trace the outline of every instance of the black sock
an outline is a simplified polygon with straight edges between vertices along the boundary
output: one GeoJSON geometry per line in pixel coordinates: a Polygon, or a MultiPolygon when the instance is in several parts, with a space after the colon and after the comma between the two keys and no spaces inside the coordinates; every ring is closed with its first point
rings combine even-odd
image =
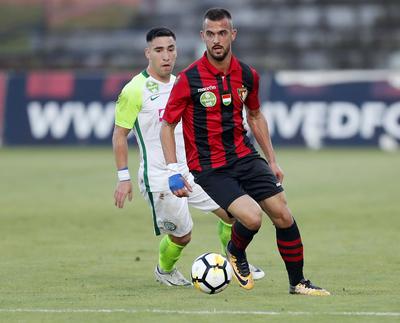
{"type": "Polygon", "coordinates": [[[236,221],[232,226],[232,230],[231,239],[229,244],[229,248],[230,252],[236,255],[244,254],[247,247],[252,240],[254,236],[258,231],[259,230],[251,230],[247,228],[242,224],[238,221],[236,221]]]}
{"type": "Polygon", "coordinates": [[[304,277],[303,274],[303,267],[304,263],[303,254],[303,247],[299,230],[295,221],[289,228],[279,229],[281,228],[276,228],[277,245],[282,258],[285,263],[286,268],[288,273],[290,284],[293,286],[297,285],[304,277]]]}

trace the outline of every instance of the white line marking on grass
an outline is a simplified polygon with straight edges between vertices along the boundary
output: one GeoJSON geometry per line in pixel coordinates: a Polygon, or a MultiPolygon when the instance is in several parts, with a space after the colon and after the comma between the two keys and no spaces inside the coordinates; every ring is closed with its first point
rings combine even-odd
{"type": "Polygon", "coordinates": [[[277,315],[300,316],[315,316],[319,315],[334,316],[363,316],[400,317],[400,312],[294,312],[290,311],[286,312],[266,311],[240,311],[218,310],[211,311],[207,310],[192,311],[190,310],[177,310],[155,309],[67,309],[43,309],[45,308],[29,309],[20,308],[12,309],[0,309],[0,313],[129,313],[133,314],[138,313],[171,314],[209,315],[251,315],[270,316],[277,315]]]}

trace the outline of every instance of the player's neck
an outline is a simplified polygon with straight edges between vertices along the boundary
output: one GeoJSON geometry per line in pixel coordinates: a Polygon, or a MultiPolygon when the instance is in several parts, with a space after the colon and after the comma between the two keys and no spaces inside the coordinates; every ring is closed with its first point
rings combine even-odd
{"type": "Polygon", "coordinates": [[[207,57],[209,61],[211,64],[212,65],[221,72],[225,74],[227,74],[229,70],[232,56],[232,52],[229,52],[222,62],[214,59],[212,56],[207,53],[207,57]]]}
{"type": "Polygon", "coordinates": [[[146,69],[147,73],[152,77],[157,80],[163,83],[169,83],[170,81],[171,74],[165,75],[167,76],[162,76],[158,74],[149,66],[146,69]]]}

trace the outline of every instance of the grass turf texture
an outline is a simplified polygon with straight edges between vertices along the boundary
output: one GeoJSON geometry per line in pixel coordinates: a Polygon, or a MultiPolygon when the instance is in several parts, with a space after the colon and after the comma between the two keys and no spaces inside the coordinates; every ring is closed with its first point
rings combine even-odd
{"type": "MultiPolygon", "coordinates": [[[[333,296],[320,298],[289,295],[286,272],[275,245],[275,231],[267,218],[248,250],[248,260],[266,270],[267,278],[256,282],[254,290],[249,292],[242,289],[234,282],[221,294],[210,296],[189,288],[170,288],[156,284],[152,272],[157,261],[158,238],[153,236],[151,215],[148,207],[138,192],[135,179],[134,200],[121,211],[113,206],[113,195],[116,179],[112,150],[103,148],[52,148],[45,149],[0,149],[0,322],[108,322],[112,321],[163,322],[209,322],[217,320],[226,321],[267,322],[335,322],[385,322],[398,321],[400,316],[378,316],[356,312],[400,313],[399,278],[400,254],[397,246],[400,224],[399,184],[400,180],[400,153],[388,154],[375,150],[326,150],[317,152],[291,149],[277,151],[278,159],[286,175],[284,184],[289,203],[301,230],[305,252],[305,274],[316,284],[326,288],[332,292],[333,296]],[[101,312],[102,309],[122,311],[101,312]],[[190,312],[177,314],[181,310],[190,312]],[[236,311],[252,312],[242,314],[236,311]],[[222,313],[211,314],[214,310],[222,313]]],[[[193,210],[194,226],[192,243],[186,248],[178,265],[180,269],[188,278],[192,261],[200,254],[209,251],[220,252],[216,230],[216,217],[193,210]]],[[[137,152],[133,150],[130,156],[131,173],[136,174],[138,159],[137,152]]]]}

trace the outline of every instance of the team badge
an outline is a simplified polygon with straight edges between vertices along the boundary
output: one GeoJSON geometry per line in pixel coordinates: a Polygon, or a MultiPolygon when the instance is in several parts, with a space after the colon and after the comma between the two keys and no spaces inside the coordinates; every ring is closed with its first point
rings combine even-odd
{"type": "Polygon", "coordinates": [[[159,92],[159,85],[155,82],[150,80],[146,82],[146,87],[151,93],[155,93],[159,92]]]}
{"type": "Polygon", "coordinates": [[[164,224],[164,228],[169,231],[175,231],[177,227],[174,223],[167,221],[166,221],[162,224],[164,224]]]}
{"type": "Polygon", "coordinates": [[[230,93],[226,94],[223,94],[222,97],[222,101],[225,106],[229,106],[230,105],[232,101],[232,97],[230,93]]]}
{"type": "Polygon", "coordinates": [[[241,101],[244,103],[247,97],[248,93],[248,92],[247,88],[242,85],[242,87],[237,89],[238,95],[241,101]]]}
{"type": "Polygon", "coordinates": [[[212,107],[216,105],[217,99],[214,93],[209,91],[202,93],[200,97],[200,104],[207,108],[210,107],[212,107]]]}

